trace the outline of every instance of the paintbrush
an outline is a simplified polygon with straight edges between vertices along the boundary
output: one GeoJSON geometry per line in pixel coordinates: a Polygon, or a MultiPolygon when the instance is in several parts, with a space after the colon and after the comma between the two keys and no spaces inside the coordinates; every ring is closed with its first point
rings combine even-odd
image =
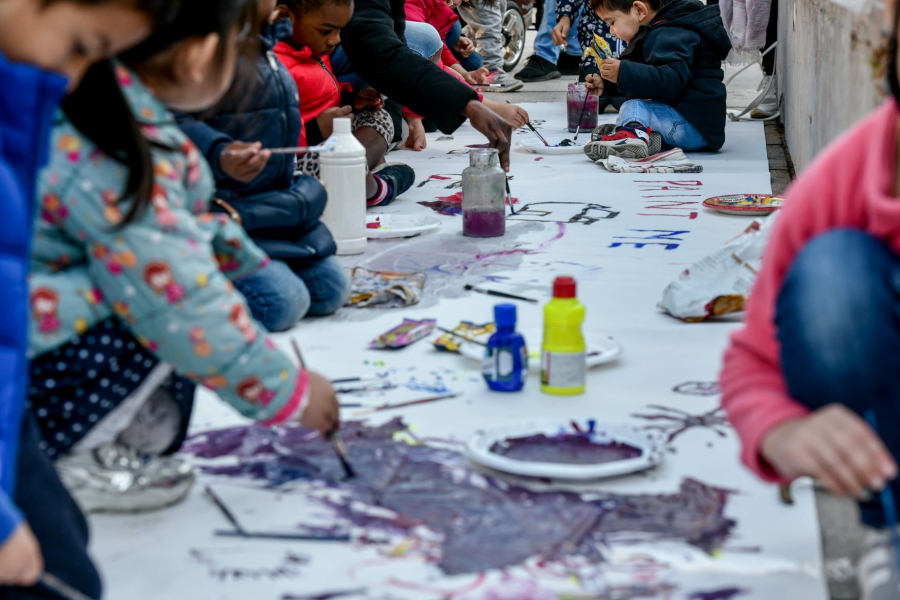
{"type": "Polygon", "coordinates": [[[368,409],[357,411],[356,415],[361,415],[406,407],[449,399],[457,397],[461,395],[460,393],[453,393],[411,401],[392,404],[386,404],[368,409]]]}
{"type": "Polygon", "coordinates": [[[507,198],[510,207],[511,215],[516,215],[517,214],[514,208],[514,203],[513,199],[511,195],[510,187],[507,179],[505,179],[507,198]]]}
{"type": "Polygon", "coordinates": [[[347,479],[353,478],[357,475],[349,462],[347,455],[347,450],[340,435],[336,429],[329,434],[328,438],[341,464],[347,479]]]}
{"type": "Polygon", "coordinates": [[[443,332],[460,338],[468,342],[485,347],[488,344],[476,340],[453,331],[441,327],[437,327],[437,329],[443,332]]]}
{"type": "MultiPolygon", "coordinates": [[[[889,528],[890,537],[898,569],[900,569],[900,531],[898,531],[898,519],[897,508],[893,491],[888,481],[880,492],[880,497],[884,516],[889,528]]],[[[875,433],[878,434],[878,429],[876,416],[874,410],[870,409],[865,412],[865,418],[875,433]]]]}
{"type": "Polygon", "coordinates": [[[235,535],[245,536],[249,535],[246,531],[239,522],[236,517],[225,504],[212,489],[211,487],[207,485],[204,490],[204,491],[207,496],[217,507],[220,511],[235,529],[235,535]]]}
{"type": "Polygon", "coordinates": [[[66,583],[57,577],[47,572],[43,572],[38,580],[40,584],[60,597],[69,600],[92,600],[91,598],[66,583]]]}
{"type": "Polygon", "coordinates": [[[536,299],[534,299],[503,292],[492,290],[478,288],[467,283],[464,287],[467,291],[472,291],[488,295],[505,298],[525,301],[535,303],[540,302],[536,299]]]}
{"type": "Polygon", "coordinates": [[[578,124],[576,130],[574,137],[574,140],[577,141],[577,138],[580,132],[580,127],[584,114],[586,108],[586,104],[590,96],[586,89],[585,93],[585,97],[579,118],[578,124]]]}
{"type": "Polygon", "coordinates": [[[332,379],[331,382],[334,385],[341,384],[354,383],[368,381],[373,381],[377,380],[382,379],[382,377],[374,376],[362,376],[358,377],[352,377],[348,378],[332,379]]]}
{"type": "Polygon", "coordinates": [[[375,391],[384,391],[394,389],[398,387],[397,385],[389,382],[386,383],[373,385],[369,385],[361,387],[348,387],[335,389],[335,393],[340,394],[344,394],[363,393],[375,391]]]}
{"type": "MultiPolygon", "coordinates": [[[[347,458],[346,449],[336,429],[325,437],[331,444],[344,470],[347,479],[355,477],[355,472],[352,468],[347,458]]],[[[306,371],[306,364],[296,340],[292,339],[291,343],[301,368],[306,371]]]]}
{"type": "Polygon", "coordinates": [[[295,540],[296,541],[329,541],[346,542],[351,540],[350,535],[334,535],[281,532],[238,532],[230,530],[218,530],[214,533],[218,537],[239,537],[249,539],[295,540]]]}
{"type": "MultiPolygon", "coordinates": [[[[530,122],[526,122],[525,124],[542,142],[545,146],[549,147],[549,144],[530,122]]],[[[507,99],[506,104],[512,104],[507,99]]]]}
{"type": "MultiPolygon", "coordinates": [[[[268,151],[269,153],[274,155],[287,154],[295,154],[306,153],[311,150],[315,151],[316,147],[284,147],[280,148],[261,148],[258,152],[268,151]]],[[[226,151],[221,152],[221,156],[236,156],[241,154],[246,151],[230,151],[226,150],[226,151]]]]}

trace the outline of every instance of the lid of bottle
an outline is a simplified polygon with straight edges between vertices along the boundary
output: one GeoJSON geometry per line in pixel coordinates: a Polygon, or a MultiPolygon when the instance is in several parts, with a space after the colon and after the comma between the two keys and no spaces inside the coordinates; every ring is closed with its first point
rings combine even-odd
{"type": "Polygon", "coordinates": [[[574,278],[570,276],[559,276],[555,278],[553,286],[553,298],[576,298],[576,282],[574,278]]]}
{"type": "Polygon", "coordinates": [[[512,304],[497,304],[494,308],[495,322],[497,327],[508,327],[515,326],[517,318],[516,310],[516,306],[512,304]]]}
{"type": "Polygon", "coordinates": [[[333,132],[337,134],[343,134],[352,132],[352,128],[351,119],[347,118],[335,118],[333,121],[333,132]]]}

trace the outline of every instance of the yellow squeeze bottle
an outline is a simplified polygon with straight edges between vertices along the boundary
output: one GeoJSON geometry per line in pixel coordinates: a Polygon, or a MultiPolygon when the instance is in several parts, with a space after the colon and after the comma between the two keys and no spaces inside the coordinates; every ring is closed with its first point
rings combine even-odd
{"type": "Polygon", "coordinates": [[[544,393],[556,395],[576,395],[584,393],[586,377],[586,345],[581,326],[585,317],[585,306],[576,299],[576,283],[573,277],[561,276],[555,279],[553,287],[553,299],[544,306],[544,332],[542,350],[541,389],[544,393]]]}

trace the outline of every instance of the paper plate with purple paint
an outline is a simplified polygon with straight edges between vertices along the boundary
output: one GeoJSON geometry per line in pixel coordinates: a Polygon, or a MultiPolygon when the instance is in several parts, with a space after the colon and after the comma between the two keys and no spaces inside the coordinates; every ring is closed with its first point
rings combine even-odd
{"type": "Polygon", "coordinates": [[[516,424],[477,433],[467,444],[468,455],[473,462],[495,470],[521,476],[573,480],[587,480],[613,477],[645,470],[661,463],[665,457],[667,444],[663,433],[653,430],[644,430],[625,425],[594,423],[572,421],[568,423],[556,420],[516,424]]]}
{"type": "Polygon", "coordinates": [[[440,226],[441,222],[435,217],[419,215],[387,214],[380,214],[368,213],[367,218],[367,227],[366,234],[369,239],[407,238],[417,236],[437,230],[440,226]]]}
{"type": "Polygon", "coordinates": [[[574,134],[571,134],[566,137],[547,135],[544,136],[550,146],[545,146],[543,142],[537,138],[529,139],[517,142],[517,146],[522,148],[529,152],[537,154],[555,155],[576,154],[583,154],[583,148],[586,142],[590,141],[590,132],[583,132],[583,136],[579,136],[578,140],[573,139],[574,134]]]}
{"type": "MultiPolygon", "coordinates": [[[[592,368],[615,361],[622,355],[623,350],[621,344],[614,338],[608,335],[585,333],[587,349],[586,358],[587,368],[592,368]]],[[[533,372],[540,372],[541,356],[541,343],[543,335],[541,329],[526,329],[519,331],[525,339],[528,350],[529,370],[533,372]]],[[[459,346],[459,353],[470,359],[479,361],[483,360],[485,353],[484,347],[476,343],[464,343],[459,346]]],[[[486,343],[491,335],[490,333],[479,337],[476,341],[486,343]]]]}

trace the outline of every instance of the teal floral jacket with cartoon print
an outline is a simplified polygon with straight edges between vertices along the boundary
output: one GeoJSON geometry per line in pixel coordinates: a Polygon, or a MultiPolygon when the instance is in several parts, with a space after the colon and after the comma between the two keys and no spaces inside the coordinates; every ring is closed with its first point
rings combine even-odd
{"type": "Polygon", "coordinates": [[[135,221],[122,228],[116,228],[129,204],[119,197],[128,176],[124,167],[101,152],[60,113],[52,133],[50,162],[39,178],[37,215],[32,253],[30,287],[30,354],[44,354],[113,314],[123,321],[145,347],[188,378],[215,391],[245,416],[272,424],[297,417],[305,406],[308,378],[273,343],[263,328],[251,318],[245,300],[230,281],[254,272],[269,262],[265,254],[254,244],[239,225],[226,216],[206,212],[215,188],[210,169],[194,145],[179,129],[174,118],[129,69],[119,66],[117,73],[122,88],[146,137],[167,149],[153,148],[154,182],[151,207],[135,221]]]}

